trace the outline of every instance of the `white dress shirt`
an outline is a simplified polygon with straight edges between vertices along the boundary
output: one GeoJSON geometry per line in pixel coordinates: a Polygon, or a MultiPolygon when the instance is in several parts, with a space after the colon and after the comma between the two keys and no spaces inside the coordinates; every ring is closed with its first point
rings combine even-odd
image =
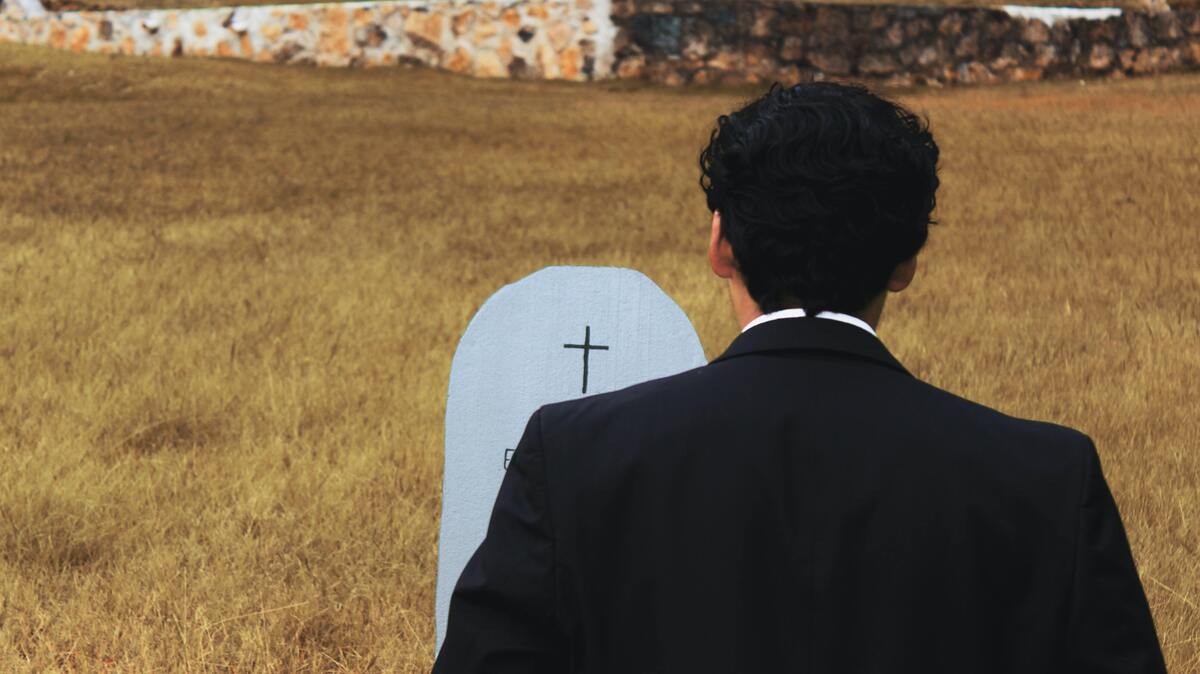
{"type": "MultiPolygon", "coordinates": [[[[760,324],[779,319],[803,317],[807,315],[802,308],[789,308],[761,315],[750,322],[742,329],[743,333],[760,324]]],[[[816,314],[816,318],[822,318],[844,322],[858,327],[877,337],[875,330],[868,324],[859,318],[848,314],[829,311],[822,311],[816,314]]]]}

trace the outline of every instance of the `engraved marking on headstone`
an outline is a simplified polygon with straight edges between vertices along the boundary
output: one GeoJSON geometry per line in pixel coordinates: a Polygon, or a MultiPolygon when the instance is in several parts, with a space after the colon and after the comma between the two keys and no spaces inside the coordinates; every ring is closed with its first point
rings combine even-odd
{"type": "Polygon", "coordinates": [[[592,350],[609,350],[609,346],[603,345],[595,345],[591,344],[590,335],[590,325],[585,326],[585,339],[583,344],[563,344],[564,348],[582,349],[583,353],[583,369],[582,392],[586,395],[587,391],[589,364],[589,352],[592,350]]]}

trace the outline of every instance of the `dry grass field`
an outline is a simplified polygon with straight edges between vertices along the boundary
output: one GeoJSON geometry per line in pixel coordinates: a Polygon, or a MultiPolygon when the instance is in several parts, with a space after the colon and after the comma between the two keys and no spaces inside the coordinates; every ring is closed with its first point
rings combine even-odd
{"type": "MultiPolygon", "coordinates": [[[[751,91],[667,90],[625,83],[587,85],[480,81],[419,69],[327,70],[218,61],[114,58],[0,44],[0,671],[165,672],[427,671],[431,658],[444,399],[452,351],[474,310],[498,287],[551,263],[634,266],[656,280],[690,315],[711,357],[737,333],[719,282],[709,274],[704,256],[709,219],[697,181],[696,156],[714,119],[751,91]]],[[[1066,83],[899,93],[931,119],[945,158],[939,218],[914,286],[890,301],[879,334],[917,376],[1007,412],[1072,425],[1094,436],[1120,506],[1173,673],[1200,672],[1200,245],[1200,76],[1108,83],[1066,83]]]]}

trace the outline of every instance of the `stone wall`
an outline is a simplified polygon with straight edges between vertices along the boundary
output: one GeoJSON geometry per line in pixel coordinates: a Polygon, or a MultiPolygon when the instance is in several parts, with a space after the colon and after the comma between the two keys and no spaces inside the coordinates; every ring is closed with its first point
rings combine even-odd
{"type": "Polygon", "coordinates": [[[666,84],[723,82],[728,83],[856,78],[899,84],[984,83],[1063,76],[1120,77],[1186,69],[1200,70],[1200,4],[1154,10],[1078,10],[1091,18],[1064,18],[1076,10],[1033,8],[930,7],[886,5],[825,5],[776,0],[409,0],[177,10],[47,11],[38,0],[0,0],[0,40],[111,54],[216,56],[278,62],[342,66],[417,63],[475,76],[583,80],[612,77],[649,79],[666,84]]]}
{"type": "Polygon", "coordinates": [[[411,63],[432,66],[482,77],[512,77],[584,80],[611,71],[612,31],[607,0],[426,1],[364,2],[178,10],[95,11],[35,13],[19,7],[14,0],[7,0],[0,18],[0,40],[90,52],[166,56],[218,56],[265,61],[339,66],[411,63]]]}
{"type": "Polygon", "coordinates": [[[927,7],[884,5],[824,5],[762,0],[613,0],[613,19],[617,26],[614,68],[620,78],[646,78],[667,84],[780,80],[789,83],[830,78],[881,80],[893,84],[986,83],[1009,80],[1034,80],[1057,76],[1101,76],[1115,77],[1200,68],[1200,11],[1195,7],[1157,12],[1127,10],[1102,19],[1028,18],[999,9],[968,7],[927,7]]]}

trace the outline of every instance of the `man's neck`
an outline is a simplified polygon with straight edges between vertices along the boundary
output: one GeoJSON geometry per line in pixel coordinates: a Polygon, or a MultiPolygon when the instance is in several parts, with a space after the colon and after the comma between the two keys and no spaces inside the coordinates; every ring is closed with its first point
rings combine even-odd
{"type": "MultiPolygon", "coordinates": [[[[764,315],[758,305],[749,294],[744,284],[736,276],[730,280],[729,290],[735,316],[740,330],[744,331],[750,323],[764,315]]],[[[876,330],[880,320],[888,292],[884,291],[871,300],[863,309],[857,312],[846,314],[855,317],[870,326],[872,333],[876,330]]]]}

